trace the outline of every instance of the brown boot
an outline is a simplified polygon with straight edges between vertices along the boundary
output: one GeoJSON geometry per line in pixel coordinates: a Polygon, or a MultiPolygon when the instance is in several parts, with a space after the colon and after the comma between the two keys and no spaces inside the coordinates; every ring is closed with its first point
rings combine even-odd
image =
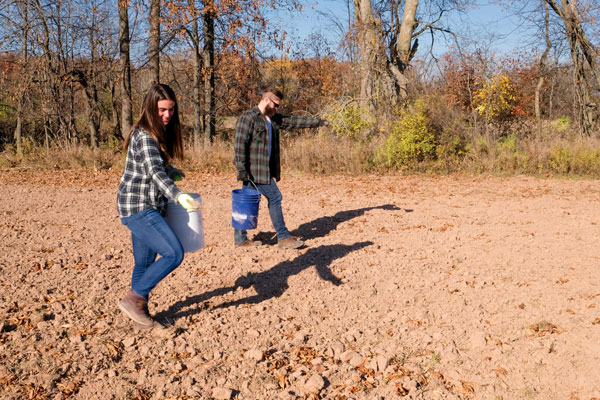
{"type": "Polygon", "coordinates": [[[279,240],[278,243],[278,247],[281,249],[297,249],[303,246],[304,245],[304,241],[300,240],[299,238],[294,236],[291,236],[284,239],[279,240]]]}
{"type": "Polygon", "coordinates": [[[155,322],[149,316],[147,305],[145,298],[136,294],[131,290],[119,303],[119,308],[141,328],[151,328],[155,322]]]}

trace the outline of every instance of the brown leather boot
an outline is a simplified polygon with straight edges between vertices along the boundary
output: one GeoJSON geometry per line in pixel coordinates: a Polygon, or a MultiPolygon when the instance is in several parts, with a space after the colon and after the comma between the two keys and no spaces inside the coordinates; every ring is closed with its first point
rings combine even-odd
{"type": "Polygon", "coordinates": [[[131,290],[118,304],[122,312],[138,324],[139,328],[150,328],[153,326],[154,322],[149,315],[147,305],[145,298],[136,294],[131,290]]]}
{"type": "Polygon", "coordinates": [[[297,249],[303,246],[304,246],[304,241],[303,241],[297,237],[293,236],[284,239],[278,240],[278,247],[281,249],[297,249]]]}

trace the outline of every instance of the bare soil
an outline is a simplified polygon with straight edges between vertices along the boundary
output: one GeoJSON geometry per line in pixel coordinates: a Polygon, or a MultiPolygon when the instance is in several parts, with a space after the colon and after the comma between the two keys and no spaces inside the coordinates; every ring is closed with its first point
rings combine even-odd
{"type": "Polygon", "coordinates": [[[600,182],[529,178],[392,176],[336,177],[287,176],[280,182],[287,225],[307,242],[301,250],[278,250],[264,198],[261,204],[258,229],[250,232],[264,245],[249,249],[234,248],[231,224],[231,190],[239,186],[231,176],[188,175],[181,188],[202,194],[206,248],[186,255],[184,263],[152,292],[149,308],[161,325],[149,331],[140,331],[117,309],[117,301],[128,291],[132,260],[130,234],[116,216],[115,195],[119,177],[116,172],[72,172],[34,173],[12,169],[0,171],[0,397],[4,399],[147,399],[151,398],[248,399],[600,399],[600,182]]]}

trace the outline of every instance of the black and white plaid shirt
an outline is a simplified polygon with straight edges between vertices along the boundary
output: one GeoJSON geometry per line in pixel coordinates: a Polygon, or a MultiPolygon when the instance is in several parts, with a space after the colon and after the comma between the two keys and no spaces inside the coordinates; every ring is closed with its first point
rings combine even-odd
{"type": "Polygon", "coordinates": [[[119,185],[117,199],[117,206],[120,217],[128,217],[146,209],[152,208],[157,210],[164,216],[168,199],[175,201],[182,192],[167,175],[167,168],[161,155],[158,142],[144,129],[138,128],[132,132],[132,136],[129,145],[123,174],[119,185]]]}

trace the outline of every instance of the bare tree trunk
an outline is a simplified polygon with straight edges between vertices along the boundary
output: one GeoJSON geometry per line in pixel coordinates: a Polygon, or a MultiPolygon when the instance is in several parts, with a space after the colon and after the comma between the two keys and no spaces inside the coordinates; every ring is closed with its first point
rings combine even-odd
{"type": "MultiPolygon", "coordinates": [[[[18,93],[17,114],[17,121],[14,133],[14,139],[15,141],[17,154],[22,154],[23,150],[22,143],[22,128],[23,112],[25,92],[27,91],[29,80],[27,76],[25,79],[20,81],[21,87],[18,93]]],[[[22,32],[22,38],[21,60],[24,69],[27,68],[28,62],[28,47],[29,25],[29,20],[28,3],[20,1],[18,3],[22,16],[23,25],[22,32]]]]}
{"type": "Polygon", "coordinates": [[[128,18],[128,0],[118,0],[119,14],[119,36],[120,54],[121,76],[121,125],[124,133],[128,133],[133,125],[132,112],[131,77],[130,54],[129,19],[128,18]]]}
{"type": "Polygon", "coordinates": [[[418,0],[406,0],[405,4],[403,17],[396,43],[396,50],[398,59],[396,63],[391,64],[392,71],[395,77],[400,90],[399,96],[403,99],[407,97],[407,90],[408,80],[405,74],[406,70],[410,63],[416,50],[416,43],[413,47],[413,35],[416,24],[416,13],[418,5],[418,0]]]}
{"type": "Polygon", "coordinates": [[[95,41],[95,16],[93,15],[89,18],[92,18],[89,35],[90,45],[90,61],[88,64],[88,72],[87,77],[82,77],[85,81],[84,89],[87,97],[88,118],[90,137],[90,145],[93,149],[97,148],[98,144],[99,124],[100,126],[98,107],[98,97],[96,80],[97,44],[95,41]]]}
{"type": "Polygon", "coordinates": [[[120,120],[118,107],[116,99],[116,84],[114,79],[111,79],[110,82],[111,104],[112,120],[114,125],[113,132],[113,136],[117,139],[123,139],[123,133],[122,133],[120,120]]]}
{"type": "Polygon", "coordinates": [[[204,39],[203,58],[204,92],[204,98],[205,116],[208,122],[205,126],[205,141],[212,142],[216,132],[215,127],[216,123],[215,100],[215,71],[214,59],[215,53],[214,43],[215,37],[214,38],[215,29],[214,31],[215,16],[213,11],[209,10],[204,12],[204,39]]]}
{"type": "Polygon", "coordinates": [[[394,3],[393,7],[394,21],[392,22],[390,48],[386,50],[384,33],[379,20],[374,17],[371,0],[354,0],[355,18],[360,55],[361,91],[360,105],[362,109],[368,110],[370,119],[376,119],[381,113],[395,108],[407,95],[408,78],[406,76],[406,71],[416,51],[417,41],[413,41],[413,35],[416,24],[416,13],[418,5],[418,0],[405,0],[402,22],[397,17],[395,11],[399,4],[394,3]]]}
{"type": "Polygon", "coordinates": [[[541,111],[540,106],[541,90],[543,86],[546,73],[546,63],[549,52],[552,46],[549,36],[549,9],[547,3],[544,2],[545,14],[544,20],[545,26],[545,33],[546,47],[540,59],[539,64],[539,75],[538,80],[535,91],[535,111],[538,128],[538,137],[541,138],[542,136],[542,126],[541,111]]]}
{"type": "Polygon", "coordinates": [[[150,31],[148,55],[149,59],[149,67],[151,75],[150,78],[150,85],[160,83],[160,9],[160,0],[151,0],[150,17],[150,31]]]}
{"type": "Polygon", "coordinates": [[[371,2],[370,0],[354,0],[355,20],[357,31],[357,35],[360,53],[360,57],[359,66],[361,79],[359,104],[361,109],[368,111],[369,115],[373,114],[375,106],[373,103],[373,88],[374,84],[373,71],[375,67],[376,51],[374,47],[377,40],[371,2]]]}
{"type": "Polygon", "coordinates": [[[577,10],[575,1],[561,0],[562,9],[555,0],[546,0],[547,3],[558,16],[560,17],[564,24],[570,47],[570,52],[574,70],[573,73],[575,90],[580,105],[579,118],[583,133],[586,135],[590,134],[598,117],[598,106],[592,101],[591,92],[591,84],[586,75],[586,70],[584,64],[585,59],[592,73],[595,77],[596,89],[600,89],[600,74],[594,54],[597,54],[597,50],[589,41],[583,30],[577,10]]]}
{"type": "Polygon", "coordinates": [[[203,120],[201,106],[201,100],[202,92],[201,88],[202,80],[202,60],[200,52],[200,38],[197,14],[194,0],[189,0],[189,6],[193,11],[192,30],[190,34],[193,45],[193,98],[192,100],[194,113],[193,124],[194,128],[193,135],[193,140],[194,146],[199,145],[203,130],[203,120]]]}

